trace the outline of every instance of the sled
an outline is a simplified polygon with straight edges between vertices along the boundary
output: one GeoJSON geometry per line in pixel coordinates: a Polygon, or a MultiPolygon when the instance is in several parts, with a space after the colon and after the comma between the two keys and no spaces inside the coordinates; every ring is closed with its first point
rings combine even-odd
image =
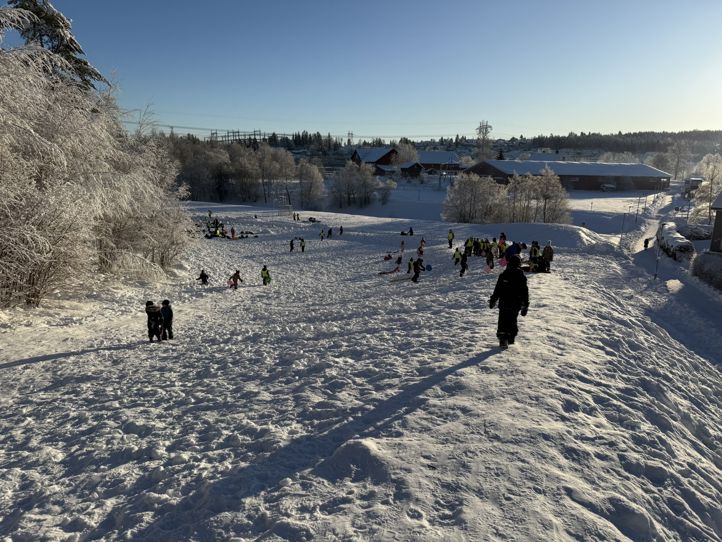
{"type": "Polygon", "coordinates": [[[426,264],[425,270],[428,271],[432,271],[432,267],[429,263],[427,266],[426,264]]]}

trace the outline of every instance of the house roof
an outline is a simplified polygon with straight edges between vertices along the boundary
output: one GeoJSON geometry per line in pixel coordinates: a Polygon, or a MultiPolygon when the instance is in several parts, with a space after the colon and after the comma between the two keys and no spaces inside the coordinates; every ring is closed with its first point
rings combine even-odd
{"type": "Polygon", "coordinates": [[[529,161],[546,161],[550,160],[555,161],[566,161],[565,156],[567,155],[564,153],[552,153],[536,152],[532,152],[527,159],[529,161]]]}
{"type": "Polygon", "coordinates": [[[712,204],[711,208],[717,210],[722,210],[722,192],[721,192],[712,204]]]}
{"type": "Polygon", "coordinates": [[[396,170],[397,169],[393,166],[388,165],[383,165],[375,164],[375,167],[382,171],[389,172],[395,172],[396,170]]]}
{"type": "Polygon", "coordinates": [[[454,151],[418,151],[418,162],[422,164],[426,163],[429,164],[457,164],[461,161],[459,157],[454,151]]]}
{"type": "Polygon", "coordinates": [[[671,178],[670,174],[650,166],[638,163],[573,162],[561,161],[531,161],[509,160],[487,160],[486,163],[509,175],[516,173],[520,175],[528,174],[535,175],[540,175],[546,166],[553,170],[557,175],[566,176],[635,177],[662,178],[671,178]]]}
{"type": "Polygon", "coordinates": [[[356,147],[356,152],[362,162],[371,163],[375,163],[386,155],[390,152],[394,150],[392,147],[356,147]]]}
{"type": "Polygon", "coordinates": [[[399,168],[402,169],[407,169],[415,165],[420,165],[418,166],[422,167],[420,163],[417,161],[409,161],[401,164],[399,164],[399,168]]]}

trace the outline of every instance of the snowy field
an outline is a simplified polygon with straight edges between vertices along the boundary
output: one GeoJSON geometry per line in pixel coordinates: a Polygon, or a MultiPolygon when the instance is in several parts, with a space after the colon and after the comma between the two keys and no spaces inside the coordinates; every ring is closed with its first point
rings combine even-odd
{"type": "MultiPolygon", "coordinates": [[[[432,193],[407,195],[407,219],[304,212],[323,221],[320,226],[241,206],[194,205],[200,222],[209,207],[222,220],[259,236],[236,241],[199,239],[173,277],[158,283],[116,280],[59,292],[41,310],[0,311],[0,534],[7,540],[371,540],[722,541],[722,296],[689,277],[682,265],[663,258],[654,281],[655,251],[621,252],[609,237],[622,231],[606,222],[626,211],[632,199],[596,198],[584,229],[576,225],[453,225],[459,243],[468,235],[491,237],[503,230],[514,241],[551,240],[557,249],[551,274],[529,275],[531,305],[516,344],[502,353],[495,338],[497,312],[486,305],[500,269],[484,274],[482,261],[471,257],[469,274],[460,279],[445,240],[449,225],[435,220],[432,193]],[[170,298],[175,312],[175,340],[159,344],[146,343],[144,301],[170,298]],[[406,279],[405,264],[423,235],[428,243],[424,261],[434,267],[415,284],[406,279]],[[402,276],[377,274],[393,266],[381,257],[398,249],[402,238],[407,244],[402,276]],[[237,268],[245,281],[237,291],[228,290],[225,279],[237,268]],[[305,237],[306,253],[288,252],[290,238],[305,237]],[[205,289],[195,280],[202,267],[212,278],[205,289]],[[273,284],[261,286],[260,268],[269,267],[273,284]],[[319,240],[321,226],[334,228],[331,240],[319,240]],[[398,235],[413,225],[415,237],[398,235]]],[[[630,247],[655,224],[651,207],[630,234],[630,247]]],[[[574,213],[586,213],[589,200],[574,199],[574,213]]]]}

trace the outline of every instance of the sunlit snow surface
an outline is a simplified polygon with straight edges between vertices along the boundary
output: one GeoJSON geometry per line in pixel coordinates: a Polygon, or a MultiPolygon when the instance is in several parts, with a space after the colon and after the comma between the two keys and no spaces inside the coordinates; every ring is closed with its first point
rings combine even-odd
{"type": "MultiPolygon", "coordinates": [[[[663,260],[655,282],[653,249],[628,257],[594,231],[574,225],[452,226],[460,243],[468,235],[554,242],[556,253],[551,274],[529,275],[531,306],[515,345],[501,353],[495,339],[497,312],[486,305],[500,270],[486,274],[481,259],[470,258],[470,273],[460,279],[445,240],[449,223],[303,212],[301,224],[259,209],[211,204],[218,218],[259,236],[238,241],[199,239],[173,277],[160,284],[125,283],[117,278],[59,293],[38,311],[19,310],[0,312],[0,534],[11,540],[642,540],[722,541],[722,300],[672,262],[663,260]],[[170,298],[175,312],[175,340],[160,344],[146,343],[144,301],[170,298]],[[423,236],[427,243],[424,261],[434,267],[415,284],[406,279],[406,262],[423,236]],[[406,248],[401,275],[378,275],[394,266],[381,257],[398,249],[403,238],[406,248]],[[245,281],[237,291],[228,290],[225,280],[237,268],[245,281]],[[290,238],[305,237],[307,253],[289,252],[290,238]],[[203,267],[212,278],[206,289],[194,280],[203,267]],[[273,284],[261,286],[260,268],[269,267],[273,284]],[[319,231],[332,225],[334,237],[320,241],[319,231]],[[416,236],[400,236],[411,225],[416,236]]],[[[194,205],[197,220],[202,222],[209,206],[194,205]]]]}

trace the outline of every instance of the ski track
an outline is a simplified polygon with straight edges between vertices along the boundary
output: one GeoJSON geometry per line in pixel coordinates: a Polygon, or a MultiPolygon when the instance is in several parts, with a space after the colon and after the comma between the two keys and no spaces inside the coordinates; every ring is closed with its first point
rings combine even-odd
{"type": "MultiPolygon", "coordinates": [[[[483,274],[481,259],[471,258],[469,275],[460,279],[445,242],[446,223],[414,221],[415,237],[399,237],[410,221],[317,213],[326,226],[344,224],[344,236],[319,241],[320,224],[298,223],[226,205],[216,212],[232,217],[237,229],[259,231],[257,240],[200,240],[175,281],[92,292],[82,304],[63,299],[39,314],[17,310],[1,330],[0,533],[10,540],[406,540],[722,540],[722,391],[719,360],[702,357],[654,321],[676,307],[687,319],[686,326],[703,325],[626,256],[575,226],[508,225],[511,239],[554,239],[558,247],[551,274],[529,275],[531,307],[516,344],[501,353],[495,343],[496,312],[486,306],[498,272],[483,274]],[[407,242],[402,272],[423,234],[428,243],[424,260],[434,266],[416,285],[376,274],[393,266],[381,256],[407,242]],[[174,303],[176,340],[160,344],[146,344],[143,301],[165,297],[174,303]],[[307,238],[307,253],[288,253],[288,239],[297,235],[307,238]],[[237,267],[245,281],[236,292],[225,288],[225,279],[237,267]],[[260,267],[268,264],[274,282],[268,288],[260,285],[260,267]],[[205,289],[193,280],[203,266],[213,282],[205,289]]],[[[469,234],[496,236],[499,226],[455,226],[458,244],[469,234]]],[[[721,337],[707,337],[707,351],[722,352],[721,337]]]]}

